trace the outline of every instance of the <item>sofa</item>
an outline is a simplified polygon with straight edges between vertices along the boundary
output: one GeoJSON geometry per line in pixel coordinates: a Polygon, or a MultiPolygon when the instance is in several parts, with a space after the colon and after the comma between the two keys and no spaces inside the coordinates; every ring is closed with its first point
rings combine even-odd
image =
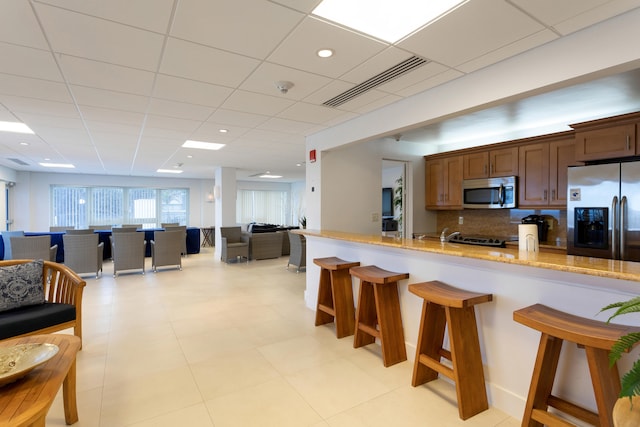
{"type": "Polygon", "coordinates": [[[251,236],[259,234],[268,233],[279,233],[283,234],[281,241],[282,243],[282,249],[280,255],[284,256],[290,254],[290,244],[289,239],[287,235],[288,230],[294,229],[298,229],[300,227],[295,227],[281,226],[273,224],[255,223],[251,223],[247,225],[247,233],[251,236]]]}
{"type": "Polygon", "coordinates": [[[265,233],[259,233],[251,234],[249,238],[249,258],[253,260],[257,260],[275,258],[282,256],[282,250],[284,233],[280,232],[269,232],[265,233]]]}
{"type": "Polygon", "coordinates": [[[0,340],[27,335],[46,334],[74,327],[74,334],[82,340],[82,296],[86,282],[78,275],[66,266],[54,262],[39,260],[0,260],[0,340]]]}

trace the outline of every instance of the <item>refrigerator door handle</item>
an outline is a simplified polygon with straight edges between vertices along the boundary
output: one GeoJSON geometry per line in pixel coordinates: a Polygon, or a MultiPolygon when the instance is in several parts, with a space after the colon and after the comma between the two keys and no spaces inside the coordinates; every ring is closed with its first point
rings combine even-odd
{"type": "Polygon", "coordinates": [[[613,224],[611,236],[612,252],[612,259],[619,259],[618,234],[620,231],[618,220],[618,197],[614,196],[612,200],[612,212],[613,224]]]}
{"type": "Polygon", "coordinates": [[[620,259],[625,261],[626,257],[625,249],[626,245],[626,218],[627,200],[626,196],[622,196],[620,203],[620,221],[619,228],[620,238],[619,236],[620,244],[620,259]]]}

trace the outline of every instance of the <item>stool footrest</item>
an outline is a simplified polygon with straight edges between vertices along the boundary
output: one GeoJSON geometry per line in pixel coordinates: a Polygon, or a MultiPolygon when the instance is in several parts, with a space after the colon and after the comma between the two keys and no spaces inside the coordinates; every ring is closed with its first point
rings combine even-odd
{"type": "Polygon", "coordinates": [[[541,410],[538,409],[534,410],[531,418],[536,421],[543,424],[544,426],[553,427],[576,427],[575,424],[569,422],[565,420],[554,414],[541,410]]]}
{"type": "Polygon", "coordinates": [[[374,337],[379,338],[380,336],[380,331],[375,328],[365,324],[360,323],[359,325],[358,323],[358,329],[374,337]]]}
{"type": "Polygon", "coordinates": [[[335,311],[333,308],[326,305],[322,304],[319,303],[317,307],[317,309],[318,309],[330,315],[335,317],[335,311]]]}
{"type": "Polygon", "coordinates": [[[420,354],[419,358],[419,362],[429,368],[434,370],[443,375],[444,375],[450,379],[455,380],[455,377],[453,369],[431,358],[424,354],[420,354]]]}
{"type": "MultiPolygon", "coordinates": [[[[597,425],[600,423],[598,414],[585,408],[579,406],[559,397],[551,395],[547,401],[548,405],[565,413],[593,425],[597,425]]],[[[535,415],[531,418],[535,419],[535,415]]]]}

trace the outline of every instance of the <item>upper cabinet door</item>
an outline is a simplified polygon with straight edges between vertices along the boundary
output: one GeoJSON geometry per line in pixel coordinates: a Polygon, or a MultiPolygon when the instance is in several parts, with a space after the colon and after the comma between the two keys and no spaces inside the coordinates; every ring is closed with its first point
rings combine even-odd
{"type": "Polygon", "coordinates": [[[485,151],[467,154],[463,155],[463,179],[472,179],[494,177],[513,176],[518,174],[518,147],[507,148],[485,151]]]}
{"type": "Polygon", "coordinates": [[[629,157],[636,155],[636,124],[632,123],[630,124],[620,125],[590,130],[576,131],[575,142],[576,160],[581,161],[599,160],[603,159],[629,157]]]}
{"type": "Polygon", "coordinates": [[[489,176],[489,154],[488,150],[483,152],[480,152],[463,155],[463,179],[470,179],[485,178],[489,176]]]}
{"type": "Polygon", "coordinates": [[[549,182],[550,194],[549,205],[562,207],[566,207],[567,202],[568,186],[567,168],[576,164],[575,155],[574,139],[563,139],[565,140],[554,141],[549,144],[549,174],[550,172],[549,182]]]}

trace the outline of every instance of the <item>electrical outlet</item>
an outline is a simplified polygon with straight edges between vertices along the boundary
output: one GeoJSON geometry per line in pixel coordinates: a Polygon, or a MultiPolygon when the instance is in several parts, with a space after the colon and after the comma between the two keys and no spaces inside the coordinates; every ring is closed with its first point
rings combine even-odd
{"type": "Polygon", "coordinates": [[[463,225],[464,221],[464,220],[463,216],[459,216],[458,220],[458,224],[461,225],[463,225]]]}
{"type": "Polygon", "coordinates": [[[553,230],[554,222],[553,218],[546,218],[545,221],[546,221],[548,226],[548,230],[553,230]]]}
{"type": "Polygon", "coordinates": [[[379,213],[375,212],[371,214],[371,221],[374,222],[378,222],[380,220],[379,213]]]}

